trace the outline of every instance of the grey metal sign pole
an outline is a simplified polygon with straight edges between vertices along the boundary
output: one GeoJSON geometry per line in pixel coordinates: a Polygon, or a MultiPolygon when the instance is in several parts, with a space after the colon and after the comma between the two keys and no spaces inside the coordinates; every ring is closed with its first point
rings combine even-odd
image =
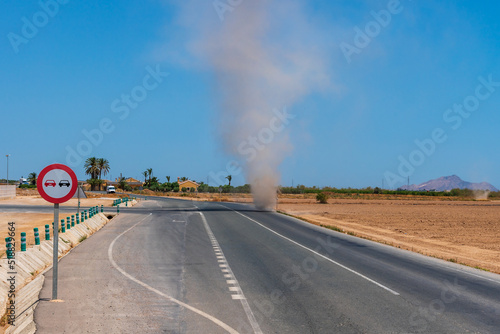
{"type": "Polygon", "coordinates": [[[77,189],[78,195],[78,208],[77,213],[79,216],[80,212],[80,192],[81,188],[79,184],[78,185],[77,189]]]}
{"type": "Polygon", "coordinates": [[[59,205],[57,202],[54,206],[54,219],[53,242],[53,271],[52,300],[57,300],[57,294],[58,272],[58,241],[59,219],[59,205]]]}

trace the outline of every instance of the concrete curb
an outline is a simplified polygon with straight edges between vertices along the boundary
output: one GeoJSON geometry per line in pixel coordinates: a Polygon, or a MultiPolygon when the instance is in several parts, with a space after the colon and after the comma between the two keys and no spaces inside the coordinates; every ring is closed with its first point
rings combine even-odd
{"type": "Polygon", "coordinates": [[[15,326],[8,327],[5,332],[7,334],[30,334],[36,332],[36,327],[34,321],[33,316],[38,300],[39,292],[41,291],[45,277],[43,275],[39,275],[32,281],[21,289],[17,294],[16,299],[20,302],[16,302],[16,308],[23,310],[21,314],[16,315],[15,326]]]}
{"type": "MultiPolygon", "coordinates": [[[[34,246],[30,248],[25,252],[15,252],[15,269],[9,268],[9,260],[6,258],[0,259],[0,304],[3,308],[2,314],[6,314],[6,309],[9,301],[8,297],[11,284],[7,280],[14,275],[15,279],[14,290],[15,288],[15,326],[4,327],[0,327],[0,333],[17,334],[30,334],[35,333],[36,327],[32,317],[37,304],[39,294],[43,286],[44,276],[40,274],[52,268],[53,240],[50,241],[42,241],[40,245],[34,246]]],[[[80,243],[81,238],[90,236],[104,226],[109,220],[104,213],[98,213],[93,217],[78,225],[76,225],[64,233],[59,233],[59,238],[58,249],[59,259],[66,255],[71,249],[80,243]]]]}

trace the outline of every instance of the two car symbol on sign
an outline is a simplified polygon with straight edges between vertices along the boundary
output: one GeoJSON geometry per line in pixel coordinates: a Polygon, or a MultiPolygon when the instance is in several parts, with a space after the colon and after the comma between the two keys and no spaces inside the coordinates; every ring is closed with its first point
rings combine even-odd
{"type": "MultiPolygon", "coordinates": [[[[56,187],[56,182],[53,180],[46,180],[44,185],[46,186],[44,187],[56,187]]],[[[62,186],[70,187],[71,183],[67,180],[61,180],[59,183],[59,187],[64,187],[62,186]]]]}

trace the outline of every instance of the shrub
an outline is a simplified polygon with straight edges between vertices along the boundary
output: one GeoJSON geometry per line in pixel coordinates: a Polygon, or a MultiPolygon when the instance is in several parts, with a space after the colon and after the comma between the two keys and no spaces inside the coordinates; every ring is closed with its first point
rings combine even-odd
{"type": "Polygon", "coordinates": [[[18,186],[20,187],[18,188],[22,189],[26,189],[37,188],[37,186],[36,185],[28,184],[22,184],[18,186]]]}
{"type": "Polygon", "coordinates": [[[328,195],[322,192],[321,192],[316,195],[316,199],[319,203],[323,204],[327,204],[328,200],[328,195]]]}
{"type": "Polygon", "coordinates": [[[151,190],[157,192],[161,190],[161,188],[158,184],[154,184],[148,188],[151,190]]]}

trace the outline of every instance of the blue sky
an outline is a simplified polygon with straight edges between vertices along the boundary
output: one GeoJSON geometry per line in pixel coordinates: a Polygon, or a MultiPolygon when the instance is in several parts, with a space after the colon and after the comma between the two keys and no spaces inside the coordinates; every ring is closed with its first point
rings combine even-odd
{"type": "MultiPolygon", "coordinates": [[[[373,13],[388,9],[392,1],[338,1],[315,0],[303,2],[304,17],[318,27],[328,58],[328,75],[336,89],[312,92],[286,108],[295,116],[287,129],[293,148],[280,166],[282,185],[300,184],[337,187],[396,186],[410,173],[411,183],[419,183],[441,176],[455,174],[471,182],[487,181],[500,187],[500,158],[496,146],[500,137],[500,84],[499,44],[500,30],[498,19],[500,5],[493,1],[448,1],[432,2],[402,1],[386,26],[379,25],[370,40],[347,58],[341,46],[355,46],[356,31],[376,26],[373,13]],[[467,117],[446,110],[469,102],[467,117]],[[426,153],[414,142],[433,142],[426,153]],[[442,129],[439,143],[433,139],[432,132],[442,129]],[[407,162],[401,170],[401,157],[407,162]]],[[[183,48],[190,43],[189,31],[179,22],[179,9],[175,2],[155,1],[60,1],[55,14],[44,22],[43,5],[52,1],[9,1],[2,3],[2,19],[0,23],[0,98],[1,120],[0,178],[5,178],[6,154],[10,154],[9,175],[11,179],[37,172],[50,163],[68,163],[68,147],[74,150],[84,147],[89,153],[79,155],[82,161],[89,156],[106,157],[111,163],[111,177],[116,178],[120,173],[140,179],[142,171],[150,167],[163,182],[166,176],[186,176],[205,183],[209,175],[225,174],[226,166],[234,157],[224,152],[217,129],[220,122],[217,102],[213,95],[213,74],[203,66],[193,66],[183,48]],[[136,94],[147,92],[124,118],[124,112],[113,112],[112,103],[135,90],[136,94]],[[90,142],[82,132],[97,130],[104,119],[106,131],[87,146],[82,141],[90,142]],[[40,27],[27,38],[23,35],[24,17],[31,23],[38,18],[40,27]],[[145,76],[159,69],[161,74],[156,82],[152,76],[147,82],[153,89],[143,90],[145,76]]],[[[218,17],[211,1],[199,1],[199,6],[192,9],[218,17]]],[[[80,179],[84,179],[83,163],[72,159],[73,167],[80,179]]],[[[245,174],[234,175],[234,184],[245,184],[245,174]]],[[[284,27],[294,24],[285,17],[277,17],[284,27]]],[[[245,1],[233,10],[245,10],[245,1]]],[[[217,181],[212,177],[209,181],[213,186],[217,181]]]]}

